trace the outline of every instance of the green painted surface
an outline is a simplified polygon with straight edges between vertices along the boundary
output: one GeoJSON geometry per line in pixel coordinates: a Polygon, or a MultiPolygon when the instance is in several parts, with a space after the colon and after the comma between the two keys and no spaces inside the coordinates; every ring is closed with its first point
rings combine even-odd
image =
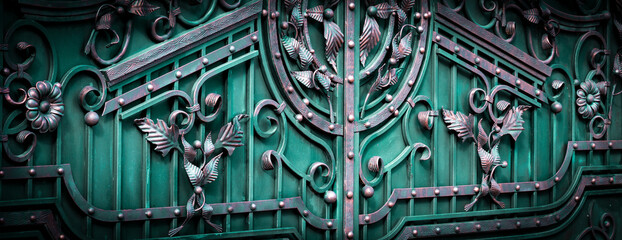
{"type": "MultiPolygon", "coordinates": [[[[119,210],[184,206],[193,190],[183,166],[183,151],[174,151],[163,157],[136,126],[134,119],[143,117],[168,121],[170,112],[191,107],[181,98],[160,97],[166,91],[178,89],[190,95],[202,74],[215,69],[220,71],[198,88],[201,101],[210,93],[222,95],[221,113],[209,124],[197,120],[185,137],[192,144],[195,139],[202,140],[211,132],[214,139],[222,126],[238,114],[247,114],[252,118],[243,125],[243,145],[220,162],[217,180],[203,187],[207,204],[230,203],[300,197],[306,210],[323,219],[335,219],[333,231],[315,228],[295,209],[216,215],[211,220],[223,227],[224,234],[218,233],[198,217],[191,219],[177,236],[192,238],[272,238],[343,239],[344,160],[343,138],[323,133],[305,122],[296,121],[296,110],[288,105],[281,115],[265,108],[256,117],[253,113],[260,100],[269,99],[289,104],[286,90],[281,86],[269,51],[267,17],[259,16],[237,27],[223,30],[214,37],[188,49],[184,49],[106,89],[106,102],[258,30],[258,43],[213,63],[105,116],[97,94],[87,94],[85,108],[79,97],[86,85],[102,90],[94,73],[85,71],[71,75],[78,66],[98,72],[104,67],[83,52],[94,25],[94,15],[88,21],[70,17],[44,20],[53,10],[27,11],[30,1],[0,1],[2,43],[7,44],[0,62],[5,69],[7,58],[19,63],[29,57],[16,49],[17,43],[24,41],[36,47],[36,57],[26,72],[34,81],[16,80],[9,86],[12,99],[20,99],[19,88],[29,89],[37,81],[62,82],[64,113],[57,130],[43,134],[32,127],[23,106],[0,100],[0,127],[9,140],[1,149],[0,168],[70,164],[74,190],[60,178],[0,180],[0,213],[52,209],[62,232],[70,238],[125,239],[166,237],[169,230],[180,225],[184,218],[112,222],[101,222],[83,211],[90,206],[105,210],[119,210]],[[11,160],[6,152],[20,153],[27,149],[33,137],[20,144],[16,137],[22,129],[35,133],[37,144],[31,159],[20,164],[11,160]],[[285,158],[270,171],[262,168],[262,153],[272,149],[285,158]],[[332,171],[330,176],[309,175],[310,166],[317,162],[326,164],[332,171]],[[99,122],[93,126],[85,125],[85,116],[91,109],[99,114],[99,122]],[[326,190],[337,192],[337,203],[330,204],[323,201],[326,190]],[[70,192],[76,190],[87,202],[75,204],[70,192]],[[6,36],[8,29],[24,24],[10,36],[6,36]],[[259,134],[273,127],[275,134],[259,134]],[[265,117],[273,117],[278,126],[265,117]]],[[[373,213],[386,204],[394,189],[407,188],[480,185],[482,172],[476,146],[472,141],[462,142],[444,123],[441,115],[433,118],[433,129],[427,130],[418,123],[417,115],[420,111],[448,109],[469,114],[468,98],[470,89],[484,85],[465,65],[465,61],[429,40],[427,44],[422,68],[408,97],[428,96],[432,109],[417,103],[413,109],[406,103],[399,107],[399,116],[387,120],[380,125],[356,134],[353,140],[361,156],[355,160],[354,196],[356,215],[373,213]],[[370,157],[382,157],[385,170],[379,180],[367,167],[370,157]],[[362,195],[364,183],[358,179],[359,160],[363,177],[373,182],[374,195],[367,199],[362,195]],[[420,161],[421,151],[411,151],[413,143],[422,143],[430,148],[430,160],[420,161]]],[[[562,30],[556,39],[558,53],[548,65],[554,70],[544,81],[498,56],[496,52],[471,40],[445,24],[435,21],[437,1],[431,1],[431,29],[479,56],[544,91],[550,102],[557,101],[564,107],[560,113],[553,113],[551,105],[525,96],[498,95],[496,100],[506,100],[512,105],[533,105],[523,115],[524,129],[516,141],[507,136],[499,143],[499,157],[509,165],[496,171],[495,178],[499,183],[542,181],[549,179],[562,165],[569,141],[592,141],[588,122],[578,112],[575,78],[582,82],[595,73],[589,62],[592,48],[608,50],[601,80],[621,83],[612,70],[618,44],[613,19],[617,17],[615,3],[603,1],[592,12],[560,1],[549,2],[552,7],[580,16],[608,12],[612,17],[589,29],[602,34],[607,44],[603,46],[593,37],[581,42],[582,34],[562,30]],[[565,82],[559,93],[550,87],[555,79],[565,82]]],[[[354,221],[356,239],[398,238],[405,227],[475,222],[501,218],[538,217],[557,211],[570,202],[582,176],[608,176],[622,173],[622,152],[617,150],[571,152],[569,170],[554,187],[541,191],[505,193],[498,198],[506,204],[502,210],[487,197],[480,199],[471,211],[465,212],[464,205],[472,201],[473,196],[460,196],[398,200],[385,218],[368,226],[354,221]]],[[[560,222],[546,227],[451,236],[457,238],[575,238],[589,226],[600,227],[620,238],[622,210],[620,187],[591,188],[581,196],[578,207],[560,222]],[[600,220],[604,213],[611,214],[612,220],[600,220]]],[[[162,45],[149,38],[151,23],[160,15],[166,15],[165,5],[154,3],[162,8],[144,17],[133,16],[117,19],[113,27],[123,40],[124,22],[131,18],[134,25],[127,51],[120,63],[162,45]]],[[[173,30],[172,39],[225,16],[228,11],[214,1],[204,1],[199,6],[180,2],[183,19],[173,30]],[[199,19],[194,25],[187,19],[199,19]]],[[[622,140],[622,97],[610,93],[603,100],[599,115],[613,119],[604,140],[622,140]]],[[[527,28],[540,35],[544,33],[541,25],[531,25],[514,11],[508,11],[508,21],[516,21],[516,37],[510,44],[529,54],[527,28]]],[[[329,106],[324,95],[293,80],[297,93],[308,99],[317,117],[328,119],[329,106]]],[[[477,3],[468,1],[459,14],[494,33],[493,14],[484,12],[477,3]]],[[[48,235],[44,227],[35,227],[20,219],[27,226],[13,227],[0,226],[0,238],[34,238],[48,235]]],[[[406,79],[400,79],[400,83],[373,95],[366,108],[367,115],[386,109],[385,94],[396,96],[406,79]]],[[[338,84],[331,94],[337,124],[345,122],[343,85],[338,84]]],[[[326,64],[323,48],[322,25],[310,21],[309,34],[322,64],[326,64]]],[[[356,73],[355,101],[357,114],[376,75],[359,81],[356,73]]],[[[113,57],[123,43],[106,48],[107,38],[102,34],[95,44],[103,58],[113,57]]],[[[360,34],[366,8],[363,2],[356,9],[355,40],[360,34]]],[[[334,21],[345,30],[344,13],[348,7],[342,1],[335,9],[334,21]]],[[[474,114],[473,125],[483,120],[486,132],[492,127],[488,114],[474,114]]],[[[537,55],[544,60],[549,52],[541,49],[541,37],[534,37],[537,55]]],[[[338,73],[345,72],[343,48],[337,57],[338,73]]],[[[354,72],[364,69],[359,64],[357,42],[354,72]]],[[[379,20],[383,40],[388,20],[379,20]]],[[[500,84],[494,74],[486,74],[493,86],[500,84]]],[[[286,69],[297,70],[295,61],[285,61],[286,69]]],[[[414,57],[407,57],[400,67],[413,65],[414,57]]],[[[2,87],[10,76],[0,75],[2,87]]],[[[200,101],[204,113],[211,109],[200,101]]],[[[286,16],[283,4],[278,5],[282,15],[286,16]]],[[[411,10],[408,21],[416,24],[411,10]]],[[[568,23],[565,28],[582,28],[568,23]]],[[[381,47],[376,47],[369,56],[376,54],[381,47]]],[[[307,6],[320,5],[312,0],[307,6]]]]}

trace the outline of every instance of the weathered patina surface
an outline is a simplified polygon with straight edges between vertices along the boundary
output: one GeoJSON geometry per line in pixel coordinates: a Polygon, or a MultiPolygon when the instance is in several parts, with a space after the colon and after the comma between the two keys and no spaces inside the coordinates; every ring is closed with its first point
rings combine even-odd
{"type": "Polygon", "coordinates": [[[274,238],[319,239],[498,238],[617,239],[622,231],[622,124],[622,62],[618,47],[622,38],[622,3],[617,1],[393,0],[255,0],[251,1],[211,0],[105,0],[79,1],[1,0],[0,87],[0,238],[106,239],[165,238],[274,238]]]}

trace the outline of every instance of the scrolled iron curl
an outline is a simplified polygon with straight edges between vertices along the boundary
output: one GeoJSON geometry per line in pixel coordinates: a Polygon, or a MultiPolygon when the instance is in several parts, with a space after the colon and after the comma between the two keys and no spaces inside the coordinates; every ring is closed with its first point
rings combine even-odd
{"type": "Polygon", "coordinates": [[[88,65],[79,65],[72,68],[64,74],[60,81],[61,86],[61,90],[64,91],[68,85],[69,81],[77,74],[83,72],[89,73],[95,76],[100,90],[92,86],[86,86],[80,91],[79,98],[82,108],[87,111],[97,111],[102,107],[105,102],[107,94],[107,88],[106,79],[100,71],[96,67],[88,65]],[[89,104],[86,97],[90,94],[93,94],[98,97],[96,102],[93,104],[89,104]]]}
{"type": "MultiPolygon", "coordinates": [[[[330,186],[332,186],[335,177],[334,173],[327,164],[320,162],[315,162],[310,165],[306,174],[297,171],[288,166],[294,172],[303,179],[307,181],[311,184],[312,189],[318,193],[323,193],[327,191],[330,186]],[[317,184],[314,177],[318,170],[322,171],[321,177],[329,180],[324,182],[321,186],[317,184]]],[[[273,150],[268,150],[263,153],[261,158],[262,164],[262,169],[267,170],[274,170],[276,167],[281,168],[283,165],[283,161],[285,161],[287,166],[288,160],[284,156],[278,152],[273,150]]]]}
{"type": "Polygon", "coordinates": [[[31,159],[34,153],[35,148],[37,144],[37,135],[32,132],[27,130],[23,130],[18,133],[16,137],[16,141],[21,144],[24,144],[28,138],[32,138],[30,146],[24,152],[17,154],[13,153],[9,147],[8,140],[7,138],[5,142],[3,138],[2,144],[5,152],[9,158],[11,160],[18,163],[24,162],[31,159]]]}
{"type": "MultiPolygon", "coordinates": [[[[280,125],[278,120],[276,118],[269,116],[262,118],[259,117],[260,112],[265,108],[268,107],[272,108],[277,114],[281,114],[284,109],[286,105],[283,103],[279,104],[275,101],[270,99],[266,99],[259,102],[255,108],[252,119],[254,127],[255,132],[262,138],[267,138],[271,136],[276,132],[280,125]],[[267,130],[263,130],[260,126],[259,121],[263,119],[267,120],[269,128],[267,130]]],[[[283,123],[286,124],[283,117],[282,118],[283,123]]]]}

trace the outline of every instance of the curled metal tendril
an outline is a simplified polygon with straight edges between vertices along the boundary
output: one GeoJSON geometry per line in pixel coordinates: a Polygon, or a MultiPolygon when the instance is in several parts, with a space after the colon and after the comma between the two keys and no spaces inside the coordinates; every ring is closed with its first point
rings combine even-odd
{"type": "Polygon", "coordinates": [[[228,0],[218,0],[219,5],[223,8],[228,11],[228,10],[232,10],[236,8],[241,4],[241,0],[237,0],[235,3],[231,4],[226,1],[228,0]]]}
{"type": "Polygon", "coordinates": [[[105,102],[107,94],[107,88],[106,79],[101,72],[97,68],[93,66],[84,65],[80,65],[72,68],[66,73],[63,76],[60,81],[61,87],[62,90],[66,89],[70,80],[79,73],[83,72],[91,74],[93,76],[95,76],[100,89],[98,89],[92,86],[85,86],[80,92],[79,98],[82,108],[87,111],[95,111],[101,108],[105,102]],[[97,99],[95,103],[90,104],[87,99],[90,94],[97,97],[97,99]]]}
{"type": "Polygon", "coordinates": [[[160,16],[154,20],[151,25],[150,32],[152,38],[157,42],[161,42],[168,39],[172,36],[174,28],[174,24],[175,23],[170,23],[175,21],[168,18],[170,17],[164,16],[160,16]],[[158,34],[157,27],[161,21],[163,21],[162,26],[164,26],[169,25],[169,27],[163,35],[158,34]]]}
{"type": "Polygon", "coordinates": [[[10,159],[15,162],[24,162],[31,159],[33,154],[34,154],[34,150],[37,144],[37,136],[32,132],[25,130],[18,132],[16,137],[17,143],[24,144],[29,137],[32,139],[29,147],[23,152],[19,154],[16,154],[11,151],[8,144],[8,137],[2,135],[2,139],[1,139],[5,152],[10,159]]]}
{"type": "Polygon", "coordinates": [[[85,48],[86,53],[91,55],[92,58],[99,64],[104,66],[108,66],[117,62],[124,56],[126,52],[130,42],[131,38],[132,26],[133,22],[130,18],[126,23],[124,33],[123,42],[120,50],[116,54],[115,56],[109,59],[103,59],[97,51],[96,44],[95,45],[99,31],[100,30],[93,30],[91,34],[90,40],[85,48]]]}
{"type": "Polygon", "coordinates": [[[281,168],[284,161],[286,166],[300,177],[310,183],[313,190],[319,193],[325,193],[332,184],[334,180],[334,173],[327,164],[320,162],[315,162],[311,164],[306,174],[299,171],[289,166],[289,161],[281,154],[273,150],[268,150],[263,153],[261,158],[262,162],[262,169],[267,170],[274,170],[276,167],[281,168]],[[323,185],[318,185],[315,179],[315,175],[318,170],[322,171],[321,176],[326,179],[323,185]]]}
{"type": "Polygon", "coordinates": [[[27,94],[26,90],[22,88],[18,88],[17,91],[21,92],[20,97],[19,95],[18,100],[14,100],[10,95],[10,91],[9,91],[11,83],[15,80],[20,79],[26,80],[32,87],[35,83],[32,78],[28,73],[24,72],[23,72],[20,77],[17,72],[10,74],[5,80],[4,85],[4,86],[0,92],[0,93],[4,94],[4,97],[6,101],[13,105],[21,105],[25,103],[27,99],[27,94]]]}
{"type": "Polygon", "coordinates": [[[268,107],[272,108],[276,114],[281,114],[286,106],[284,102],[279,105],[276,101],[270,99],[266,99],[259,102],[256,107],[253,114],[253,123],[255,131],[259,136],[263,138],[267,138],[273,135],[277,130],[279,126],[279,121],[275,118],[268,116],[264,119],[268,120],[269,126],[268,130],[264,130],[260,127],[259,122],[260,119],[259,116],[260,113],[263,108],[268,107]]]}

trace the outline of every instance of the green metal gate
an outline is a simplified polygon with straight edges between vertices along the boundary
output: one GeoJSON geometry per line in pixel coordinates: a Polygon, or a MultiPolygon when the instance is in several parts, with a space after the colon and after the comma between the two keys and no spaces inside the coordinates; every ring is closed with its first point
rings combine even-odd
{"type": "Polygon", "coordinates": [[[499,238],[619,239],[622,200],[622,97],[618,96],[622,77],[622,62],[618,47],[622,38],[622,3],[617,1],[391,0],[257,0],[249,1],[211,0],[101,0],[81,1],[1,0],[0,83],[0,238],[109,239],[164,238],[274,238],[319,239],[499,238]]]}

